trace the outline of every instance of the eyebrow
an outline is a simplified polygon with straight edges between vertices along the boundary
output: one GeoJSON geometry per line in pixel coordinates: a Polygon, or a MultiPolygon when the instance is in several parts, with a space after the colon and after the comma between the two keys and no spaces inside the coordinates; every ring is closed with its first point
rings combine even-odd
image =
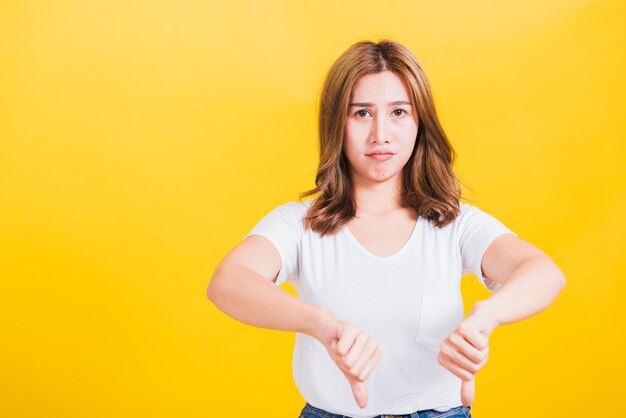
{"type": "MultiPolygon", "coordinates": [[[[355,103],[350,103],[349,106],[351,107],[355,106],[364,107],[373,107],[374,105],[373,103],[359,102],[355,103]]],[[[401,101],[397,101],[389,102],[388,104],[389,106],[396,105],[406,105],[411,106],[410,102],[399,100],[401,101]]]]}

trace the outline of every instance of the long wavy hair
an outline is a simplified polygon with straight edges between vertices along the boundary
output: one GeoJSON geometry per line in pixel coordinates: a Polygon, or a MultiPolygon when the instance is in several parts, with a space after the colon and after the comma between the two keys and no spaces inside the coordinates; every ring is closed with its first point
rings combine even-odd
{"type": "Polygon", "coordinates": [[[345,124],[349,106],[349,100],[353,86],[364,75],[386,71],[391,71],[403,79],[409,91],[410,99],[419,122],[416,142],[411,156],[402,170],[402,187],[401,200],[402,206],[415,208],[419,216],[432,221],[435,226],[442,227],[453,221],[460,211],[461,185],[452,168],[456,155],[438,119],[428,81],[418,61],[408,48],[395,41],[383,39],[378,42],[364,41],[355,43],[336,60],[326,75],[320,97],[318,128],[320,160],[315,182],[316,187],[300,194],[300,202],[305,197],[318,194],[303,220],[304,228],[310,228],[323,236],[336,233],[342,226],[356,215],[355,195],[347,159],[343,149],[345,124]]]}

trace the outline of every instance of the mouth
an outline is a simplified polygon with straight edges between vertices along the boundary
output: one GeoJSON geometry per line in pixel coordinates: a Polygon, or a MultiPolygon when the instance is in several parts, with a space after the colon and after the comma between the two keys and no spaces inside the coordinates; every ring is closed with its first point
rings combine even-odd
{"type": "Polygon", "coordinates": [[[392,153],[377,153],[373,154],[366,154],[367,157],[374,159],[378,161],[384,161],[389,159],[393,157],[395,155],[392,153]]]}

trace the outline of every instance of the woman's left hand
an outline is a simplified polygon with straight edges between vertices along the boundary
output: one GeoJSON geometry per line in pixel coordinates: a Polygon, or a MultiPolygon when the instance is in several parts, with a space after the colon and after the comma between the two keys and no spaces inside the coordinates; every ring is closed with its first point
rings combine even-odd
{"type": "Polygon", "coordinates": [[[488,338],[497,325],[490,316],[485,301],[478,301],[473,306],[467,317],[441,344],[438,359],[439,364],[446,368],[462,380],[461,393],[461,398],[463,405],[470,406],[473,401],[475,387],[474,376],[486,363],[489,351],[488,338]]]}

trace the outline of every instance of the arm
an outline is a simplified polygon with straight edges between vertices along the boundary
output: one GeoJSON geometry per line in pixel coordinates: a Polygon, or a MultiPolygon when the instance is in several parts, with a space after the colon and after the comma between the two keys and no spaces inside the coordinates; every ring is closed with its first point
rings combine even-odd
{"type": "Polygon", "coordinates": [[[258,327],[305,333],[321,342],[328,351],[330,356],[347,378],[357,404],[363,409],[367,404],[367,391],[363,382],[370,376],[381,355],[375,340],[351,324],[338,320],[327,308],[315,306],[294,297],[274,284],[281,267],[280,254],[270,241],[260,235],[250,235],[234,248],[217,267],[207,290],[207,297],[222,311],[241,322],[258,327]]]}
{"type": "Polygon", "coordinates": [[[502,287],[485,300],[478,303],[476,308],[484,313],[492,322],[491,326],[494,328],[501,325],[516,322],[536,314],[547,308],[559,294],[565,285],[565,278],[563,273],[550,257],[528,242],[512,234],[506,233],[493,240],[483,256],[481,267],[484,276],[499,283],[503,283],[502,287]]]}
{"type": "Polygon", "coordinates": [[[565,278],[562,272],[549,257],[533,245],[510,233],[504,233],[496,238],[489,246],[482,257],[481,266],[483,277],[501,283],[501,287],[486,300],[476,302],[468,316],[442,344],[438,358],[440,364],[462,379],[461,397],[463,405],[470,405],[474,398],[474,376],[487,361],[489,348],[488,337],[497,326],[515,322],[533,315],[547,308],[565,286],[565,278]]]}
{"type": "Polygon", "coordinates": [[[318,338],[317,334],[321,321],[328,318],[328,309],[312,305],[297,298],[275,285],[275,281],[281,266],[280,255],[273,245],[264,237],[252,234],[230,251],[217,267],[207,289],[207,296],[221,311],[243,323],[264,328],[305,333],[318,338]]]}

